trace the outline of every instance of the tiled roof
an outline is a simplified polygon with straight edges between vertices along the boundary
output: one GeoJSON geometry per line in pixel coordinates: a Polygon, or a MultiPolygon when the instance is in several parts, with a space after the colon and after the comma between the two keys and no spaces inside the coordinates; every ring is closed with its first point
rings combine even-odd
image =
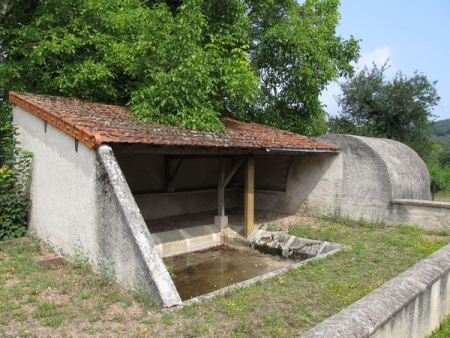
{"type": "Polygon", "coordinates": [[[104,143],[144,144],[162,146],[174,146],[220,148],[258,149],[310,151],[338,151],[337,147],[307,137],[255,123],[246,123],[228,118],[221,119],[227,129],[227,132],[211,132],[187,130],[172,126],[154,123],[146,123],[133,117],[125,107],[59,97],[14,92],[10,92],[10,101],[51,124],[84,143],[91,148],[95,148],[104,143]]]}

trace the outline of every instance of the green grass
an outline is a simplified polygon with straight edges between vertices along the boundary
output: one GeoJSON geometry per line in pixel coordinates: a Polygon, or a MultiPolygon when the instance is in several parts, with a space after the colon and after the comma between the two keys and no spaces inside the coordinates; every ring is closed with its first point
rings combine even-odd
{"type": "Polygon", "coordinates": [[[162,322],[166,325],[173,325],[173,315],[169,313],[164,313],[162,316],[162,322]]]}
{"type": "MultiPolygon", "coordinates": [[[[45,245],[29,238],[20,239],[0,242],[0,336],[54,336],[53,332],[66,332],[66,336],[77,336],[81,333],[92,333],[107,331],[109,336],[118,336],[119,328],[118,321],[124,328],[130,318],[126,310],[133,307],[138,307],[138,312],[133,319],[137,321],[142,318],[146,317],[148,308],[144,306],[129,292],[117,285],[105,275],[93,273],[87,260],[79,256],[72,262],[67,264],[44,267],[35,262],[35,257],[41,257],[50,251],[45,245]],[[73,332],[75,326],[80,326],[79,331],[73,332]]],[[[137,323],[138,328],[145,325],[137,323]]]]}
{"type": "Polygon", "coordinates": [[[33,257],[48,250],[44,245],[29,238],[0,242],[0,336],[75,336],[98,335],[113,337],[129,336],[202,337],[280,337],[297,336],[364,296],[446,244],[450,242],[450,233],[445,231],[433,232],[407,226],[390,227],[382,223],[370,223],[364,220],[352,221],[337,214],[308,224],[298,224],[290,227],[289,232],[293,235],[314,239],[338,242],[349,246],[349,248],[327,258],[304,265],[283,275],[202,303],[186,306],[176,311],[160,310],[152,296],[142,290],[128,293],[105,276],[92,273],[86,260],[80,258],[74,263],[60,266],[42,267],[33,261],[33,257]]]}
{"type": "Polygon", "coordinates": [[[450,191],[442,191],[440,192],[439,192],[434,195],[434,199],[435,201],[450,202],[450,191]]]}
{"type": "Polygon", "coordinates": [[[446,338],[450,337],[450,317],[446,317],[442,324],[441,325],[440,329],[439,329],[432,334],[426,337],[429,338],[446,338]]]}

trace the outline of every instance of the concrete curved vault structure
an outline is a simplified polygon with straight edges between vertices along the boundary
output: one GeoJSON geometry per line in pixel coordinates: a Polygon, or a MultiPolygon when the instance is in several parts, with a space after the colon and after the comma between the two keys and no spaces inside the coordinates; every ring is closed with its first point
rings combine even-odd
{"type": "Polygon", "coordinates": [[[288,214],[312,214],[316,215],[338,213],[355,218],[363,217],[370,220],[384,220],[389,219],[391,212],[391,200],[396,199],[430,200],[430,184],[428,171],[422,159],[410,148],[403,144],[393,140],[346,135],[325,135],[319,139],[340,149],[340,153],[307,154],[303,156],[297,156],[293,158],[286,178],[286,191],[282,194],[277,195],[264,193],[257,194],[255,204],[269,210],[279,210],[288,214]]]}
{"type": "MultiPolygon", "coordinates": [[[[301,208],[301,212],[324,213],[338,213],[356,218],[362,217],[370,220],[391,221],[392,207],[391,201],[395,199],[420,200],[431,200],[429,173],[425,163],[412,149],[401,143],[393,140],[346,135],[327,135],[319,138],[328,143],[338,146],[341,150],[339,155],[322,166],[314,165],[319,171],[323,172],[323,177],[308,194],[301,208]]],[[[301,171],[312,172],[311,164],[304,163],[297,169],[301,171]],[[305,169],[305,165],[311,167],[305,169]]]]}

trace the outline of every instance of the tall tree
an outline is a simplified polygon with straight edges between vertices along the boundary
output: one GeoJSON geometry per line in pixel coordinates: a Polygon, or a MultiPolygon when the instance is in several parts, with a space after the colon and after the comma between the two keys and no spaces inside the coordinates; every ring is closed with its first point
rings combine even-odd
{"type": "Polygon", "coordinates": [[[260,77],[260,90],[249,111],[249,118],[260,122],[307,135],[321,134],[325,132],[325,113],[319,99],[320,94],[330,82],[341,76],[353,75],[353,69],[350,63],[358,58],[359,54],[358,42],[352,38],[345,40],[336,35],[335,29],[339,21],[339,0],[307,0],[300,4],[295,0],[246,0],[252,25],[251,33],[252,41],[251,57],[260,77]]]}
{"type": "Polygon", "coordinates": [[[358,43],[352,38],[345,40],[335,35],[335,28],[339,21],[338,0],[306,0],[301,4],[294,0],[141,0],[2,0],[0,40],[1,55],[6,58],[0,67],[0,85],[4,97],[9,89],[74,97],[129,105],[133,114],[142,119],[173,124],[188,128],[211,130],[224,129],[217,117],[231,116],[250,121],[256,121],[309,135],[324,132],[324,112],[319,101],[319,95],[327,83],[341,75],[351,75],[352,69],[350,62],[358,57],[358,43]]]}
{"type": "Polygon", "coordinates": [[[330,118],[329,125],[333,133],[345,133],[368,136],[389,138],[405,143],[418,152],[421,157],[426,159],[432,149],[433,143],[431,139],[432,113],[433,107],[437,105],[440,99],[435,86],[436,82],[430,82],[425,75],[415,72],[413,76],[409,77],[400,72],[396,73],[392,80],[386,80],[385,73],[387,68],[386,63],[381,67],[373,65],[372,69],[365,68],[352,78],[341,84],[342,94],[337,98],[341,110],[338,116],[330,118]]]}

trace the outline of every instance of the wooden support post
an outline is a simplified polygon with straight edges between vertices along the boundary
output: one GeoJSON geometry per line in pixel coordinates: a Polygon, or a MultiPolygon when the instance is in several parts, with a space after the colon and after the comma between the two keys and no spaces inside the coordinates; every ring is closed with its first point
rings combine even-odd
{"type": "Polygon", "coordinates": [[[170,184],[170,172],[169,157],[168,155],[164,155],[164,189],[167,190],[170,184]]]}
{"type": "Polygon", "coordinates": [[[244,225],[244,236],[247,237],[251,235],[254,229],[254,182],[255,166],[253,157],[248,157],[247,162],[246,168],[245,183],[245,195],[244,200],[245,198],[244,225]]]}
{"type": "Polygon", "coordinates": [[[170,174],[169,179],[169,185],[168,183],[169,187],[171,185],[173,180],[177,174],[180,167],[183,162],[184,158],[180,158],[178,161],[178,162],[172,174],[170,174]]]}
{"type": "Polygon", "coordinates": [[[220,230],[228,227],[228,218],[225,214],[225,188],[233,176],[237,171],[244,161],[242,158],[238,163],[236,163],[229,173],[225,177],[225,168],[222,157],[219,155],[218,180],[218,190],[217,188],[218,194],[218,215],[214,217],[214,224],[218,226],[220,230]]]}
{"type": "Polygon", "coordinates": [[[245,160],[245,158],[242,158],[236,163],[227,176],[225,177],[224,182],[224,188],[226,187],[232,178],[233,176],[244,162],[245,160]]]}
{"type": "Polygon", "coordinates": [[[221,217],[225,216],[225,202],[224,191],[225,187],[224,183],[225,175],[225,171],[223,162],[222,157],[219,157],[218,179],[218,216],[222,216],[221,217]]]}
{"type": "Polygon", "coordinates": [[[225,173],[224,164],[222,159],[219,155],[218,181],[218,190],[217,188],[218,196],[218,215],[214,217],[214,224],[221,230],[228,226],[228,218],[225,214],[225,199],[224,192],[225,186],[224,182],[225,178],[225,173]]]}

